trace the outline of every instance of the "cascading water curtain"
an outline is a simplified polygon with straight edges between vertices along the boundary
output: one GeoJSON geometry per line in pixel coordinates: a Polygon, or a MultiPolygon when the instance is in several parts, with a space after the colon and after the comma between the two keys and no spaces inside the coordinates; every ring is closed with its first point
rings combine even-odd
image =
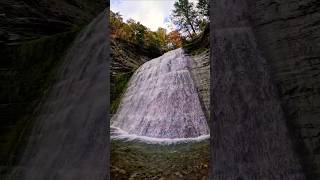
{"type": "Polygon", "coordinates": [[[138,0],[126,1],[111,1],[110,26],[111,31],[110,35],[112,55],[110,71],[111,91],[111,120],[110,124],[111,134],[111,179],[118,179],[208,179],[209,143],[210,134],[208,125],[209,115],[209,86],[210,78],[208,38],[209,34],[194,21],[184,21],[185,18],[202,20],[204,25],[208,26],[208,17],[198,12],[201,7],[197,2],[190,2],[182,0],[174,0],[162,1],[154,0],[142,1],[138,0]],[[185,17],[183,12],[186,8],[191,12],[190,17],[185,17]],[[201,37],[196,45],[196,36],[201,37]]]}

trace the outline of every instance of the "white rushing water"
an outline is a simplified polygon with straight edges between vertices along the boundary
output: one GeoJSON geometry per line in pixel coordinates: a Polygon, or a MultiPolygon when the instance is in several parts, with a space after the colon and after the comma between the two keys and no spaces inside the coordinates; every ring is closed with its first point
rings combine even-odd
{"type": "Polygon", "coordinates": [[[185,55],[182,49],[176,49],[143,64],[134,74],[128,84],[127,89],[122,97],[118,110],[111,120],[113,132],[111,132],[113,138],[140,139],[157,142],[167,141],[176,142],[182,140],[192,139],[197,140],[204,139],[209,137],[209,131],[206,118],[201,107],[197,91],[191,75],[190,69],[192,65],[192,59],[185,55]]]}
{"type": "Polygon", "coordinates": [[[111,139],[116,140],[126,141],[130,141],[141,142],[149,144],[159,144],[166,145],[177,144],[181,144],[191,142],[198,142],[209,139],[210,138],[210,134],[198,136],[199,137],[189,138],[157,138],[145,136],[136,135],[134,134],[130,134],[125,131],[124,131],[119,128],[115,127],[111,127],[110,130],[111,139]]]}

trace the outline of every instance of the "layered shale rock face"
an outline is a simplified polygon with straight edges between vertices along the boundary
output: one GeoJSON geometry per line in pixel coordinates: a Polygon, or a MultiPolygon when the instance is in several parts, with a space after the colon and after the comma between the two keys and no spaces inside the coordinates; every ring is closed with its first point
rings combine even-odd
{"type": "Polygon", "coordinates": [[[86,24],[92,20],[96,16],[97,12],[101,12],[105,7],[105,2],[102,0],[89,1],[89,0],[17,0],[2,0],[0,3],[0,44],[5,43],[10,45],[22,42],[28,40],[38,38],[45,35],[50,35],[67,31],[77,25],[81,26],[86,24]]]}
{"type": "Polygon", "coordinates": [[[249,16],[248,1],[244,0],[235,1],[233,0],[216,0],[211,14],[214,19],[210,29],[214,29],[211,44],[213,48],[211,55],[212,74],[211,78],[212,92],[212,127],[211,140],[213,153],[212,160],[212,179],[216,180],[233,179],[244,179],[248,180],[265,179],[280,179],[301,180],[305,178],[299,159],[295,153],[289,135],[285,117],[277,93],[277,89],[273,83],[273,79],[269,72],[268,62],[259,49],[257,45],[257,41],[252,28],[251,20],[249,16]]]}
{"type": "Polygon", "coordinates": [[[104,180],[107,178],[108,169],[107,160],[107,130],[108,124],[106,120],[107,96],[107,68],[106,63],[108,46],[106,38],[107,30],[107,19],[106,12],[103,12],[79,34],[69,50],[64,62],[58,71],[57,80],[47,97],[42,101],[36,123],[25,152],[21,161],[8,178],[14,180],[18,179],[33,180],[54,179],[67,180],[74,179],[85,180],[89,179],[104,180]]]}
{"type": "MultiPolygon", "coordinates": [[[[216,31],[217,40],[213,42],[217,45],[212,55],[216,58],[221,58],[239,59],[239,55],[243,54],[243,58],[247,57],[247,61],[242,62],[243,66],[248,64],[250,59],[250,52],[247,47],[247,42],[239,43],[235,54],[230,53],[228,49],[236,45],[240,38],[239,33],[237,39],[225,41],[223,46],[221,46],[221,32],[230,34],[240,30],[246,28],[251,31],[247,36],[257,45],[256,49],[260,54],[269,70],[271,80],[274,84],[280,100],[281,106],[284,111],[285,119],[293,145],[291,149],[296,151],[305,174],[308,179],[320,179],[320,126],[319,122],[320,116],[320,75],[320,3],[316,0],[308,0],[304,1],[290,0],[279,1],[271,0],[225,1],[223,4],[220,0],[216,0],[217,5],[213,15],[216,21],[212,26],[216,31]],[[224,14],[227,12],[232,12],[232,14],[224,14]]],[[[213,100],[214,104],[219,108],[219,102],[214,102],[222,99],[217,96],[213,100]]],[[[229,80],[235,72],[223,75],[229,80]]],[[[220,63],[218,59],[214,59],[213,68],[220,63]]],[[[238,70],[244,73],[248,70],[239,67],[238,70]]],[[[261,76],[249,76],[253,79],[261,79],[261,76]]],[[[285,144],[279,143],[280,150],[285,144]]],[[[214,83],[218,83],[218,79],[214,77],[214,83]]],[[[217,109],[215,115],[222,114],[217,109]]],[[[251,85],[257,87],[260,85],[255,83],[251,85]]],[[[226,60],[221,63],[227,63],[230,60],[226,60]]],[[[294,164],[288,164],[288,168],[294,164]]],[[[259,102],[264,99],[260,98],[259,102]]],[[[222,64],[224,68],[226,64],[222,64]]],[[[216,90],[213,94],[217,94],[216,90]]]]}
{"type": "Polygon", "coordinates": [[[118,39],[114,39],[110,39],[111,45],[110,43],[111,48],[110,61],[111,59],[110,66],[110,97],[111,109],[110,116],[115,113],[120,101],[122,93],[123,93],[130,78],[136,69],[140,67],[141,65],[149,60],[161,56],[160,51],[156,52],[149,49],[145,47],[134,44],[124,40],[118,39]]]}
{"type": "Polygon", "coordinates": [[[200,102],[202,106],[202,108],[206,116],[208,121],[209,121],[210,117],[210,61],[209,50],[206,50],[196,55],[191,55],[192,60],[193,58],[191,71],[192,75],[199,97],[200,102]]]}
{"type": "Polygon", "coordinates": [[[320,179],[320,1],[316,0],[284,0],[280,1],[270,0],[259,0],[257,1],[248,1],[250,8],[248,12],[259,48],[268,62],[274,81],[277,85],[288,124],[297,147],[298,152],[309,179],[320,179]]]}
{"type": "Polygon", "coordinates": [[[207,123],[204,115],[190,70],[192,61],[190,57],[185,56],[182,49],[178,49],[169,52],[160,57],[143,64],[134,74],[129,83],[126,91],[122,98],[118,111],[112,118],[112,126],[117,127],[131,134],[142,136],[161,138],[191,138],[209,134],[207,123]]]}
{"type": "Polygon", "coordinates": [[[63,61],[68,49],[76,36],[84,26],[90,23],[105,7],[106,1],[102,0],[0,0],[0,52],[1,56],[0,87],[0,112],[1,116],[0,125],[0,180],[3,174],[6,174],[11,167],[14,167],[20,158],[34,122],[37,116],[36,108],[42,98],[48,94],[49,90],[56,78],[56,71],[63,61]]]}

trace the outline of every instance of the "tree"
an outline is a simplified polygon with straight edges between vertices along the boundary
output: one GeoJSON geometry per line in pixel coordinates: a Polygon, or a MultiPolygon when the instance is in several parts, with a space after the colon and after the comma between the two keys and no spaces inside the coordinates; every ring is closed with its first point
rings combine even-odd
{"type": "Polygon", "coordinates": [[[148,29],[139,22],[134,21],[136,20],[130,19],[126,21],[128,22],[127,23],[130,28],[130,30],[133,35],[132,39],[131,40],[131,41],[136,43],[139,44],[143,45],[144,44],[144,40],[145,32],[148,29]]]}
{"type": "Polygon", "coordinates": [[[145,40],[146,44],[145,45],[152,48],[160,48],[160,43],[157,37],[156,33],[149,30],[148,30],[145,35],[145,40]]]}
{"type": "Polygon", "coordinates": [[[156,36],[160,46],[162,49],[165,49],[167,44],[167,34],[166,29],[159,27],[157,31],[156,32],[156,36]]]}
{"type": "Polygon", "coordinates": [[[199,18],[197,20],[197,25],[201,31],[205,31],[204,30],[207,25],[209,21],[209,0],[199,0],[196,7],[197,7],[197,11],[199,15],[199,18]]]}
{"type": "Polygon", "coordinates": [[[200,14],[205,17],[209,19],[209,0],[199,0],[197,6],[199,13],[200,14]]]}
{"type": "Polygon", "coordinates": [[[146,30],[147,30],[147,28],[138,22],[136,25],[136,40],[138,43],[139,44],[143,45],[145,41],[144,39],[146,30]]]}
{"type": "Polygon", "coordinates": [[[111,34],[111,38],[118,38],[122,36],[122,32],[123,26],[124,25],[123,20],[121,16],[118,12],[116,13],[115,13],[111,11],[110,14],[110,24],[111,34]]]}
{"type": "Polygon", "coordinates": [[[169,45],[173,47],[174,48],[178,48],[182,46],[182,38],[180,33],[176,30],[173,31],[168,34],[168,37],[169,45]]]}
{"type": "Polygon", "coordinates": [[[142,47],[149,48],[153,50],[158,52],[167,50],[168,37],[167,34],[166,29],[162,28],[158,28],[158,30],[154,32],[149,29],[143,25],[139,22],[132,19],[128,19],[125,23],[123,19],[119,13],[115,13],[111,11],[110,14],[110,20],[111,38],[114,39],[124,40],[128,42],[133,43],[142,47]]]}
{"type": "Polygon", "coordinates": [[[178,1],[174,3],[174,8],[172,16],[173,23],[178,26],[179,30],[182,30],[188,33],[190,37],[191,37],[197,34],[196,31],[197,30],[196,25],[197,13],[192,2],[190,2],[187,0],[178,0],[178,1]]]}

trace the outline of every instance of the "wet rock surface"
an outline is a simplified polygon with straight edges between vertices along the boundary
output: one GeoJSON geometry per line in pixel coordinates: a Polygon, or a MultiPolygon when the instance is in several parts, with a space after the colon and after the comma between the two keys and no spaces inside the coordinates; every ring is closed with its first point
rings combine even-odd
{"type": "MultiPolygon", "coordinates": [[[[213,47],[211,51],[211,68],[212,74],[211,81],[212,89],[211,94],[212,96],[211,115],[213,123],[211,125],[212,169],[211,178],[215,180],[230,179],[245,179],[249,180],[262,179],[280,179],[301,180],[306,178],[300,160],[293,147],[292,139],[289,134],[285,116],[274,80],[269,68],[269,60],[259,48],[253,28],[252,20],[250,14],[249,7],[257,5],[255,1],[236,1],[230,0],[224,1],[216,0],[211,16],[215,18],[210,28],[215,30],[211,40],[213,47]]],[[[261,14],[266,12],[260,9],[261,14]]],[[[268,16],[268,12],[264,15],[268,16]]]]}
{"type": "Polygon", "coordinates": [[[105,8],[106,2],[102,0],[2,0],[0,3],[0,39],[1,69],[0,73],[1,89],[0,97],[1,101],[0,110],[1,117],[0,124],[0,179],[12,168],[16,166],[21,157],[36,118],[38,116],[37,107],[40,101],[48,94],[49,90],[56,78],[56,71],[63,61],[68,49],[81,29],[88,24],[105,8]]]}
{"type": "Polygon", "coordinates": [[[108,166],[107,136],[108,122],[106,117],[107,99],[106,85],[107,71],[106,61],[108,44],[106,40],[107,22],[106,12],[103,12],[78,35],[68,52],[64,62],[59,68],[56,82],[53,86],[48,96],[42,101],[37,118],[37,123],[35,124],[22,159],[9,176],[8,179],[40,180],[53,178],[62,180],[79,179],[90,179],[105,180],[109,171],[108,166]]]}
{"type": "Polygon", "coordinates": [[[259,47],[270,66],[271,73],[278,88],[282,104],[290,130],[302,163],[307,174],[308,179],[319,179],[320,177],[320,91],[320,14],[320,2],[316,0],[306,0],[302,1],[292,0],[279,1],[269,0],[260,0],[254,2],[250,0],[249,11],[252,25],[257,42],[259,47]]]}
{"type": "Polygon", "coordinates": [[[104,1],[69,0],[42,0],[38,1],[34,0],[27,1],[23,0],[4,0],[0,2],[0,42],[9,45],[17,44],[30,39],[35,39],[45,35],[50,35],[67,31],[77,25],[85,25],[91,21],[97,14],[96,9],[100,13],[106,6],[104,1]]]}
{"type": "Polygon", "coordinates": [[[151,144],[132,142],[113,140],[111,144],[111,170],[110,175],[113,180],[129,179],[158,180],[160,179],[165,180],[208,180],[209,168],[209,140],[199,142],[179,144],[174,144],[167,146],[156,144],[151,145],[151,144]]]}
{"type": "Polygon", "coordinates": [[[209,124],[210,116],[210,55],[209,50],[206,50],[196,55],[192,55],[191,57],[193,60],[191,71],[192,75],[198,94],[201,105],[209,124]]]}

